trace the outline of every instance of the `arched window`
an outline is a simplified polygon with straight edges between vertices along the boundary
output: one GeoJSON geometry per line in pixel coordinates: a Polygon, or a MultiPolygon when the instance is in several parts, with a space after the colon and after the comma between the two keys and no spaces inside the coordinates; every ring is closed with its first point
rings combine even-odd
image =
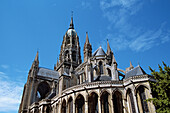
{"type": "Polygon", "coordinates": [[[73,100],[71,96],[68,101],[68,113],[73,113],[73,100]]]}
{"type": "Polygon", "coordinates": [[[39,101],[47,97],[50,91],[50,87],[48,83],[46,82],[41,82],[38,86],[36,96],[38,101],[39,101]]]}
{"type": "Polygon", "coordinates": [[[101,103],[102,113],[109,113],[109,103],[108,98],[109,94],[106,92],[104,92],[101,97],[101,103]]]}
{"type": "Polygon", "coordinates": [[[131,90],[129,88],[128,92],[128,96],[127,94],[128,98],[129,108],[131,112],[132,113],[136,113],[135,108],[133,95],[131,90]]]}
{"type": "Polygon", "coordinates": [[[61,113],[62,111],[62,113],[66,113],[66,102],[67,101],[63,100],[62,105],[61,113]]]}
{"type": "Polygon", "coordinates": [[[99,71],[100,75],[103,74],[103,68],[102,61],[100,61],[99,64],[99,71]]]}
{"type": "Polygon", "coordinates": [[[108,75],[111,77],[111,70],[107,68],[108,75]]]}
{"type": "Polygon", "coordinates": [[[70,37],[67,37],[66,40],[66,44],[70,44],[70,37]]]}
{"type": "Polygon", "coordinates": [[[138,98],[138,105],[141,105],[141,106],[139,106],[139,109],[142,107],[142,110],[141,111],[143,111],[143,113],[149,113],[148,105],[147,102],[145,100],[146,100],[145,89],[143,86],[140,86],[137,90],[137,92],[138,94],[137,95],[139,98],[138,98]],[[139,100],[140,99],[140,100],[139,100]],[[140,101],[140,102],[139,102],[140,101]]]}
{"type": "Polygon", "coordinates": [[[79,95],[76,99],[76,113],[85,113],[85,104],[84,97],[81,95],[79,95]]]}
{"type": "Polygon", "coordinates": [[[89,102],[88,100],[88,104],[89,108],[88,106],[88,112],[91,113],[98,113],[98,95],[97,94],[93,92],[94,93],[90,93],[92,94],[88,97],[89,102]]]}
{"type": "Polygon", "coordinates": [[[69,59],[69,51],[67,51],[69,50],[65,51],[65,59],[69,59]]]}
{"type": "Polygon", "coordinates": [[[123,109],[122,96],[120,92],[116,91],[113,95],[113,97],[111,98],[113,98],[114,112],[115,113],[123,113],[123,109]]]}
{"type": "Polygon", "coordinates": [[[75,38],[72,38],[72,44],[75,45],[76,41],[75,42],[75,38]]]}
{"type": "Polygon", "coordinates": [[[75,61],[76,61],[76,52],[74,50],[72,53],[72,60],[75,61]]]}

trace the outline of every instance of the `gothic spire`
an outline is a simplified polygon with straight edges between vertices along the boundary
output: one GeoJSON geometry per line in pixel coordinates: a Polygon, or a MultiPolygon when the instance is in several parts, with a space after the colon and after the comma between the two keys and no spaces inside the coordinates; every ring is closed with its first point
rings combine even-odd
{"type": "Polygon", "coordinates": [[[108,56],[111,52],[111,50],[108,39],[107,40],[107,54],[108,56]]]}
{"type": "Polygon", "coordinates": [[[71,19],[70,25],[69,29],[74,29],[73,19],[73,15],[72,14],[71,19]]]}
{"type": "Polygon", "coordinates": [[[34,62],[39,62],[38,56],[39,58],[39,52],[37,50],[36,58],[35,56],[34,62]]]}
{"type": "Polygon", "coordinates": [[[91,44],[89,42],[88,33],[87,31],[86,34],[86,40],[85,44],[91,44]]]}

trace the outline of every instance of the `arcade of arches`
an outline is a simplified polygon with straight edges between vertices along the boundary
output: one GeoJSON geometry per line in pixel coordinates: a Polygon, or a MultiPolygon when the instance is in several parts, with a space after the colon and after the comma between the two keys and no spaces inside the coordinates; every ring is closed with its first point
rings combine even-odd
{"type": "Polygon", "coordinates": [[[74,99],[72,96],[64,97],[60,103],[55,104],[52,111],[55,111],[53,112],[48,112],[51,113],[138,113],[136,112],[143,113],[149,113],[148,103],[145,101],[147,93],[147,88],[141,86],[137,88],[136,93],[137,97],[136,98],[133,94],[135,93],[130,89],[128,89],[126,95],[126,100],[120,91],[118,90],[117,90],[112,93],[110,93],[107,91],[106,90],[99,94],[94,91],[93,91],[89,94],[84,95],[84,93],[81,94],[81,91],[74,99]],[[126,102],[128,106],[126,109],[125,104],[126,102]],[[138,108],[136,111],[136,107],[138,108]]]}

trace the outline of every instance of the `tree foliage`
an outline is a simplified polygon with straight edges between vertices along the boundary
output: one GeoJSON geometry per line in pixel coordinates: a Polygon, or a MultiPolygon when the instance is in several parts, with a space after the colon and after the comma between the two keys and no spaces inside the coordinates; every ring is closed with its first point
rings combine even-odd
{"type": "Polygon", "coordinates": [[[159,113],[170,113],[170,67],[168,66],[163,62],[164,67],[163,68],[159,65],[158,64],[159,68],[159,71],[156,71],[149,67],[152,73],[151,73],[156,81],[157,82],[150,82],[151,87],[153,96],[153,98],[149,99],[148,100],[148,101],[152,101],[156,108],[156,112],[159,113]]]}

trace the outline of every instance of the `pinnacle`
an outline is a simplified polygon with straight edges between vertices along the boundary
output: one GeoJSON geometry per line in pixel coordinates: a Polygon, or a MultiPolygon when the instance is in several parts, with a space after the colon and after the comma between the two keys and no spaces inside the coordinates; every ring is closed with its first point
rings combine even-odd
{"type": "Polygon", "coordinates": [[[88,32],[86,32],[86,42],[84,43],[89,44],[88,32]]]}
{"type": "Polygon", "coordinates": [[[74,29],[73,18],[72,16],[71,19],[69,30],[70,29],[74,29]]]}
{"type": "Polygon", "coordinates": [[[38,61],[39,54],[38,50],[34,61],[38,61]]]}
{"type": "Polygon", "coordinates": [[[108,39],[107,40],[107,54],[110,54],[111,50],[108,39]]]}

